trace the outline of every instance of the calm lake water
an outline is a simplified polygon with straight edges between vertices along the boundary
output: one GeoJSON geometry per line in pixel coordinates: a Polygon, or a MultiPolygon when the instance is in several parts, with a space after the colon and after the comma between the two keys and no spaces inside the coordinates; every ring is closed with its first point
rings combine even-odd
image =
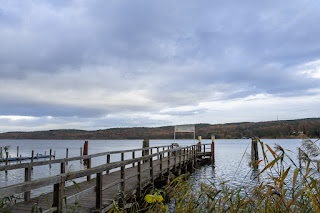
{"type": "MultiPolygon", "coordinates": [[[[218,183],[229,180],[228,185],[232,187],[249,184],[254,180],[250,177],[252,174],[252,170],[248,165],[249,159],[249,155],[251,148],[251,139],[215,139],[215,168],[210,165],[204,166],[192,176],[193,180],[206,182],[211,181],[218,183]]],[[[40,154],[49,153],[50,148],[56,151],[56,159],[66,157],[66,148],[69,148],[69,157],[79,156],[80,152],[80,147],[83,147],[84,140],[0,140],[0,148],[10,144],[9,154],[16,157],[16,147],[20,146],[20,154],[23,156],[30,156],[32,150],[40,154]]],[[[89,154],[111,151],[134,149],[142,148],[142,140],[89,140],[89,154]]],[[[285,149],[292,150],[287,152],[297,164],[297,149],[301,144],[302,139],[262,139],[260,140],[272,147],[277,143],[285,149]]],[[[20,183],[24,181],[24,169],[9,170],[7,176],[4,171],[0,172],[0,187],[20,183]]],[[[60,165],[54,164],[50,170],[49,165],[34,167],[32,176],[32,180],[59,174],[60,165]]],[[[73,161],[67,165],[67,171],[76,171],[84,168],[79,161],[73,161]]],[[[172,144],[174,140],[150,140],[150,146],[162,146],[172,144]]],[[[106,156],[92,159],[92,167],[106,163],[106,156]]],[[[53,187],[45,187],[40,189],[32,191],[32,196],[36,196],[42,193],[51,191],[53,187]]],[[[175,140],[181,146],[191,145],[197,143],[193,140],[175,140]]],[[[120,154],[118,155],[111,155],[111,162],[120,160],[120,154]]],[[[126,160],[131,158],[131,152],[124,156],[126,160]]],[[[202,143],[211,143],[211,140],[202,140],[202,143]]],[[[142,156],[140,152],[136,152],[136,157],[142,156]]],[[[76,181],[78,182],[86,179],[83,178],[76,181]]],[[[262,155],[260,151],[259,155],[261,159],[262,155]]]]}

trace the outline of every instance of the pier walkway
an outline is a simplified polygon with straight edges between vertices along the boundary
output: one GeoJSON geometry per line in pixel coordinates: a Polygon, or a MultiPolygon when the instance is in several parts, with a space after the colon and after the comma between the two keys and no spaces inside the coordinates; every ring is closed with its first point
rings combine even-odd
{"type": "Polygon", "coordinates": [[[172,173],[180,174],[194,168],[198,161],[205,156],[209,156],[213,157],[211,153],[214,151],[214,143],[210,144],[204,144],[185,147],[166,146],[108,152],[69,158],[51,160],[0,166],[0,171],[4,171],[24,168],[25,174],[25,182],[0,188],[0,198],[8,197],[19,194],[23,194],[24,201],[11,205],[11,212],[31,212],[31,208],[42,208],[43,212],[61,212],[67,208],[80,206],[82,212],[106,212],[117,202],[123,205],[135,194],[140,197],[143,189],[147,186],[153,187],[156,180],[164,180],[172,173]],[[60,170],[61,174],[45,178],[34,180],[31,179],[31,173],[32,167],[55,164],[60,163],[60,170]],[[86,169],[78,171],[66,173],[65,170],[67,162],[81,160],[87,165],[86,169]],[[52,186],[54,191],[34,198],[30,198],[30,191],[47,186],[52,186]],[[108,163],[91,168],[91,159],[95,157],[100,157],[105,155],[108,163]],[[74,180],[81,177],[87,177],[87,181],[69,186],[65,186],[65,182],[74,180]],[[114,162],[110,162],[110,154],[121,154],[121,161],[114,162]],[[124,160],[124,154],[128,152],[132,152],[132,158],[124,160]],[[142,152],[142,157],[135,157],[135,152],[142,152]],[[93,174],[96,178],[92,178],[93,174]]]}

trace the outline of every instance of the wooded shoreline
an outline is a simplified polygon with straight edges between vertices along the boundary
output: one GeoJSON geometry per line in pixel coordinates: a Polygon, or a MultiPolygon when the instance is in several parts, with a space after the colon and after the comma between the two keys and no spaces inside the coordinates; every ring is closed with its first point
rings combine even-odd
{"type": "MultiPolygon", "coordinates": [[[[320,122],[320,118],[306,118],[306,119],[257,122],[230,123],[226,124],[217,124],[213,125],[209,124],[196,124],[196,135],[200,135],[205,139],[211,138],[211,135],[215,135],[217,139],[236,139],[256,137],[263,138],[296,138],[304,135],[310,138],[319,137],[320,122]]],[[[162,127],[143,127],[121,128],[114,128],[99,130],[87,131],[89,130],[64,129],[43,131],[25,132],[9,132],[0,134],[0,139],[53,139],[57,140],[61,139],[74,140],[105,140],[110,139],[114,140],[119,139],[139,139],[143,138],[156,139],[173,139],[173,126],[164,126],[162,127]]],[[[192,139],[193,135],[189,133],[178,133],[176,139],[182,138],[187,139],[192,139]]]]}

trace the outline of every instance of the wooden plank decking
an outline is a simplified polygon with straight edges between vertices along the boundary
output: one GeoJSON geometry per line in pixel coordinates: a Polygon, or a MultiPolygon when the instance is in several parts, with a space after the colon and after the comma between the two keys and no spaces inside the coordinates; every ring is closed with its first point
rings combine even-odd
{"type": "MultiPolygon", "coordinates": [[[[19,203],[13,206],[11,209],[12,212],[30,212],[33,206],[36,204],[44,210],[49,210],[49,206],[52,207],[53,193],[48,193],[48,194],[33,198],[29,201],[19,203]]],[[[96,210],[95,207],[96,199],[95,192],[91,192],[84,197],[77,201],[81,207],[81,212],[85,213],[88,212],[93,212],[96,210]]],[[[118,198],[119,192],[119,183],[114,186],[108,189],[103,191],[102,199],[103,201],[103,207],[111,207],[114,198],[118,198]]],[[[138,185],[138,180],[136,176],[126,180],[125,192],[128,197],[136,192],[138,185]]],[[[150,177],[149,162],[146,162],[141,165],[142,174],[141,172],[142,186],[143,187],[150,183],[150,177]]],[[[107,175],[103,175],[103,181],[104,185],[111,183],[116,182],[120,180],[120,171],[116,171],[111,173],[107,175]]],[[[96,185],[96,178],[89,181],[82,182],[78,184],[78,185],[82,192],[96,185]]],[[[74,185],[65,188],[64,193],[65,197],[69,197],[79,192],[79,188],[74,185]]],[[[160,166],[160,160],[154,160],[154,173],[155,179],[161,175],[160,166]]],[[[126,176],[138,175],[137,166],[125,169],[126,176]]],[[[163,162],[163,171],[167,171],[168,167],[168,159],[164,157],[163,162]]],[[[174,157],[171,157],[170,162],[170,168],[172,169],[174,166],[174,157]]],[[[74,204],[70,203],[69,206],[74,206],[74,204]]]]}

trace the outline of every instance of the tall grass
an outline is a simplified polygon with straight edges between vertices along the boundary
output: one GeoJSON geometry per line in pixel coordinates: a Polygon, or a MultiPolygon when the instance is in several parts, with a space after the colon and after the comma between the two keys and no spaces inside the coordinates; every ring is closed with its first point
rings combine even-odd
{"type": "Polygon", "coordinates": [[[320,184],[319,180],[316,176],[317,170],[313,169],[312,163],[311,159],[320,155],[320,150],[314,141],[305,138],[301,147],[303,155],[303,168],[299,168],[293,160],[281,146],[277,145],[273,148],[260,141],[263,157],[257,164],[263,169],[256,171],[255,182],[251,187],[246,186],[235,188],[229,188],[226,183],[221,186],[216,186],[214,182],[202,183],[199,187],[195,187],[189,180],[185,180],[184,177],[180,177],[173,181],[167,188],[167,194],[172,198],[175,207],[171,212],[267,212],[320,212],[320,184]],[[287,175],[291,173],[290,177],[287,175]]]}
{"type": "Polygon", "coordinates": [[[168,210],[164,206],[169,205],[168,211],[176,213],[219,212],[261,212],[265,213],[282,212],[320,212],[320,186],[319,175],[315,168],[316,164],[311,159],[320,156],[320,151],[317,141],[313,141],[309,139],[304,139],[300,148],[301,158],[303,162],[301,168],[289,155],[290,150],[285,150],[279,144],[272,148],[268,145],[260,141],[262,155],[262,159],[255,165],[251,165],[253,169],[251,170],[254,175],[247,178],[252,178],[252,184],[234,188],[231,188],[227,185],[228,179],[222,184],[217,185],[209,180],[204,183],[197,185],[189,179],[187,175],[183,175],[173,180],[165,189],[167,203],[159,202],[154,198],[154,203],[140,206],[138,205],[134,208],[126,209],[114,208],[109,212],[165,212],[168,210]],[[256,169],[259,165],[260,170],[256,169]]]}

